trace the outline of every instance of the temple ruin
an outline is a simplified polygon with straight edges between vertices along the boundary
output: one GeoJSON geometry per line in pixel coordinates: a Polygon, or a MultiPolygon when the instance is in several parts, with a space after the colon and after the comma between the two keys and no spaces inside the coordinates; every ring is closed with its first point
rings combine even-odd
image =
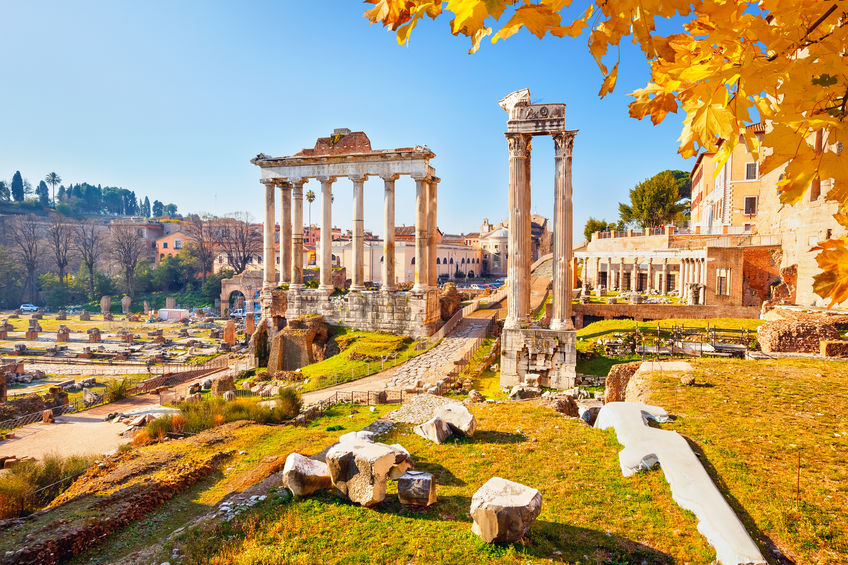
{"type": "Polygon", "coordinates": [[[575,385],[576,335],[571,318],[572,208],[572,150],[576,130],[565,130],[565,104],[531,104],[529,89],[512,92],[498,104],[509,113],[506,136],[509,150],[509,199],[508,312],[502,336],[501,386],[511,386],[530,381],[561,390],[575,385]],[[555,191],[554,200],[552,316],[548,329],[530,327],[531,209],[530,171],[532,138],[538,135],[553,136],[555,149],[555,191]]]}
{"type": "Polygon", "coordinates": [[[430,149],[420,146],[374,151],[366,134],[337,128],[332,136],[318,139],[313,149],[305,149],[291,156],[275,157],[260,154],[250,161],[261,168],[261,182],[265,188],[263,275],[261,298],[264,316],[273,331],[283,328],[283,317],[291,319],[307,314],[321,314],[330,323],[343,324],[366,330],[390,332],[422,337],[432,334],[439,324],[440,312],[435,261],[438,177],[429,162],[435,155],[430,149]],[[345,296],[334,296],[332,248],[332,187],[339,177],[347,177],[353,184],[353,255],[350,293],[345,296]],[[415,180],[416,192],[415,258],[414,287],[408,292],[397,292],[395,270],[395,181],[402,175],[409,175],[415,180]],[[366,290],[364,276],[364,221],[363,200],[364,182],[370,176],[379,176],[384,182],[384,238],[381,287],[379,291],[366,290]],[[303,187],[310,178],[321,183],[320,284],[317,289],[305,289],[303,281],[303,187]],[[280,194],[280,270],[276,272],[275,227],[275,191],[278,187],[280,194]],[[288,291],[279,288],[287,284],[288,291]]]}

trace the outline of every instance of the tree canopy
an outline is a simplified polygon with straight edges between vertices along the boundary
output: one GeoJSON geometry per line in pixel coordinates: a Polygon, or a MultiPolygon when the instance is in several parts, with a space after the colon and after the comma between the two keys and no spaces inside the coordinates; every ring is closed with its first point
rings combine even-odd
{"type": "Polygon", "coordinates": [[[689,208],[689,200],[681,200],[679,196],[678,181],[673,171],[667,170],[637,184],[630,192],[630,204],[619,203],[619,211],[621,222],[625,225],[629,224],[647,228],[660,226],[684,219],[684,214],[689,208]]]}
{"type": "MultiPolygon", "coordinates": [[[[848,75],[844,56],[848,49],[848,3],[835,0],[654,0],[584,1],[577,7],[567,0],[365,0],[374,5],[364,16],[395,31],[399,44],[408,43],[411,32],[424,16],[434,19],[452,11],[451,34],[469,36],[473,53],[487,36],[493,42],[510,37],[523,28],[540,38],[546,35],[578,37],[588,28],[588,47],[604,77],[598,96],[603,97],[614,90],[620,62],[619,44],[628,37],[639,45],[652,70],[648,84],[632,93],[630,116],[639,119],[649,116],[654,125],[681,109],[686,114],[678,152],[686,159],[703,150],[716,153],[719,169],[742,137],[758,159],[762,148],[761,175],[784,168],[778,186],[782,203],[797,203],[815,180],[833,179],[833,186],[825,197],[838,203],[837,222],[848,229],[848,160],[841,154],[848,137],[848,75]],[[746,126],[761,120],[768,124],[761,144],[746,126]]],[[[823,272],[815,278],[814,291],[836,303],[848,300],[848,236],[822,242],[817,260],[823,272]]]]}
{"type": "Polygon", "coordinates": [[[615,231],[617,226],[616,223],[608,222],[604,219],[598,220],[591,216],[587,221],[584,228],[584,234],[586,241],[591,241],[592,235],[596,232],[615,231]]]}

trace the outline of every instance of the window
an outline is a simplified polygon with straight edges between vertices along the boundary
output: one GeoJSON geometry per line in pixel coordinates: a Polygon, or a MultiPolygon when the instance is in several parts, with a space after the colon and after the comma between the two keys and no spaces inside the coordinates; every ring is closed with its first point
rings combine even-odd
{"type": "Polygon", "coordinates": [[[182,240],[177,238],[177,239],[174,240],[174,248],[177,249],[182,249],[182,240]]]}
{"type": "Polygon", "coordinates": [[[757,196],[746,196],[744,200],[744,214],[749,216],[757,214],[757,196]]]}
{"type": "Polygon", "coordinates": [[[167,249],[168,247],[168,242],[166,241],[167,242],[162,242],[162,247],[163,249],[167,249]]]}
{"type": "Polygon", "coordinates": [[[730,269],[718,268],[716,271],[717,280],[716,281],[716,295],[729,296],[730,294],[730,269]]]}
{"type": "Polygon", "coordinates": [[[756,162],[750,162],[746,164],[745,180],[754,180],[758,178],[758,167],[756,162]]]}
{"type": "Polygon", "coordinates": [[[439,259],[437,256],[436,263],[438,265],[442,264],[441,263],[440,257],[439,259]]]}

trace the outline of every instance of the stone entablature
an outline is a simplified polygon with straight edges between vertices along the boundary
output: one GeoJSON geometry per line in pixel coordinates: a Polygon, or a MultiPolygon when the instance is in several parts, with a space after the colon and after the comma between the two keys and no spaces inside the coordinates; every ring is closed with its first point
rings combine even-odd
{"type": "Polygon", "coordinates": [[[525,381],[528,375],[538,375],[541,386],[559,389],[566,389],[574,387],[576,383],[576,332],[572,330],[524,329],[504,329],[502,333],[501,387],[512,387],[525,381]]]}

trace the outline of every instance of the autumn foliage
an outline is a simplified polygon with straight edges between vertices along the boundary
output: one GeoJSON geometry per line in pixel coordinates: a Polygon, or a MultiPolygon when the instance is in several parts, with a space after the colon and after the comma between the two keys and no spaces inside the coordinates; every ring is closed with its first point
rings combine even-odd
{"type": "MultiPolygon", "coordinates": [[[[588,28],[588,47],[604,76],[599,96],[614,91],[619,65],[617,49],[611,49],[628,37],[638,44],[652,68],[649,84],[631,93],[630,116],[640,119],[649,116],[654,125],[681,109],[686,114],[678,152],[687,159],[702,150],[716,152],[720,168],[741,138],[761,161],[760,173],[783,172],[778,184],[782,203],[795,204],[814,183],[833,180],[826,197],[838,203],[837,221],[848,229],[848,159],[842,150],[848,139],[846,121],[848,98],[848,2],[833,0],[704,0],[600,0],[577,7],[567,0],[366,0],[374,5],[364,16],[395,31],[400,44],[408,43],[411,31],[424,16],[435,19],[445,12],[452,12],[451,33],[470,37],[474,53],[488,36],[493,42],[510,37],[523,27],[540,38],[546,35],[578,37],[588,28]],[[656,23],[674,18],[682,23],[676,34],[657,34],[656,23]],[[760,121],[768,125],[761,145],[747,125],[760,121]]],[[[815,292],[837,304],[848,299],[848,237],[821,242],[817,259],[823,272],[815,278],[815,292]]]]}

